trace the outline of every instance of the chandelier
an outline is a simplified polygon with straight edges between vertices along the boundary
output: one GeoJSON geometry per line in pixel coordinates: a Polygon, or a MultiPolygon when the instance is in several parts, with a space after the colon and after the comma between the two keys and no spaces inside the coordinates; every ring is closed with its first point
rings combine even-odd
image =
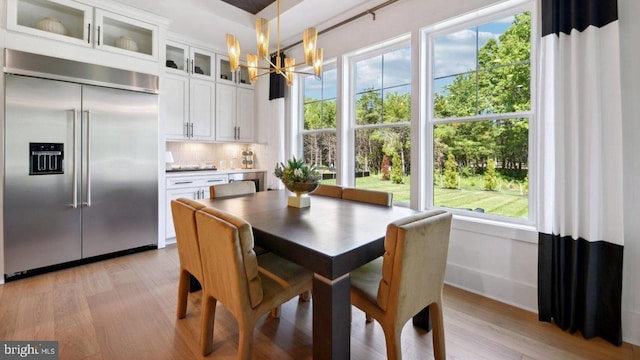
{"type": "Polygon", "coordinates": [[[322,72],[323,58],[323,48],[317,48],[317,29],[312,27],[305,29],[303,33],[303,48],[305,61],[297,64],[294,57],[284,57],[284,66],[282,65],[280,37],[280,0],[277,0],[277,46],[275,64],[269,57],[269,41],[270,25],[267,19],[261,18],[256,19],[257,54],[246,53],[246,65],[240,63],[240,47],[238,39],[232,34],[226,34],[226,39],[228,50],[228,54],[231,71],[234,72],[241,66],[247,68],[251,84],[256,82],[257,77],[274,73],[280,74],[286,78],[287,85],[291,86],[293,83],[293,77],[295,73],[302,74],[314,75],[319,78],[322,72]],[[300,65],[304,65],[313,67],[313,73],[309,73],[296,70],[300,65]],[[269,63],[270,67],[263,67],[258,65],[258,59],[262,59],[269,63]],[[259,70],[264,70],[260,74],[259,70]]]}

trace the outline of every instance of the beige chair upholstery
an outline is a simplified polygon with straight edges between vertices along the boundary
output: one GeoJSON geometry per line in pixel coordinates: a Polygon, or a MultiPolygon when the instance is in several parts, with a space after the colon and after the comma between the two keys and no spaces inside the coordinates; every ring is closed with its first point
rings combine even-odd
{"type": "Polygon", "coordinates": [[[238,181],[225,184],[221,184],[210,186],[210,198],[215,198],[235,196],[255,194],[256,193],[255,184],[253,181],[238,181]]]}
{"type": "Polygon", "coordinates": [[[342,192],[343,188],[340,186],[334,185],[320,184],[318,188],[313,192],[312,191],[311,195],[325,196],[327,197],[342,198],[342,192]]]}
{"type": "Polygon", "coordinates": [[[372,190],[361,189],[353,188],[343,188],[342,193],[342,198],[344,199],[386,206],[392,206],[393,194],[389,192],[372,190]]]}
{"type": "Polygon", "coordinates": [[[388,359],[401,359],[401,332],[405,322],[429,305],[433,326],[434,357],[438,359],[446,359],[442,307],[442,295],[450,232],[452,215],[446,211],[434,210],[401,219],[388,225],[385,240],[385,252],[383,256],[351,272],[351,302],[381,324],[385,334],[388,359]]]}
{"type": "Polygon", "coordinates": [[[216,304],[219,300],[237,320],[239,329],[239,344],[238,359],[251,359],[253,330],[258,319],[264,314],[301,293],[311,289],[313,273],[272,253],[266,254],[258,258],[253,250],[254,241],[251,225],[242,219],[225,212],[210,208],[205,208],[195,213],[201,247],[204,281],[202,302],[203,306],[203,314],[201,326],[201,336],[202,352],[205,356],[213,350],[213,335],[216,304]]]}
{"type": "Polygon", "coordinates": [[[171,201],[172,215],[176,233],[176,240],[180,263],[180,268],[178,292],[177,317],[184,318],[186,314],[190,275],[194,276],[203,286],[203,279],[202,268],[195,216],[196,211],[204,207],[204,205],[195,201],[183,198],[171,201]]]}

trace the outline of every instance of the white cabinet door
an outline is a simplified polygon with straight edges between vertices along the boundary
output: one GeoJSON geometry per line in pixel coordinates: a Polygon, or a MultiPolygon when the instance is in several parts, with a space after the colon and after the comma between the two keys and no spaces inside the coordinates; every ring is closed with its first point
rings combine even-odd
{"type": "Polygon", "coordinates": [[[192,125],[191,138],[198,140],[215,140],[214,131],[215,115],[215,82],[191,78],[190,81],[190,113],[189,117],[192,125]]]}
{"type": "Polygon", "coordinates": [[[158,26],[100,9],[95,9],[95,47],[101,49],[126,55],[151,60],[158,60],[158,26]]]}
{"type": "Polygon", "coordinates": [[[194,200],[199,198],[199,194],[201,193],[201,188],[186,188],[184,189],[167,190],[167,195],[166,218],[166,238],[173,238],[176,236],[171,208],[171,201],[180,198],[186,198],[194,200]]]}
{"type": "Polygon", "coordinates": [[[7,0],[7,29],[86,47],[92,47],[128,56],[154,61],[158,61],[158,40],[159,26],[77,2],[69,0],[7,0]]]}
{"type": "Polygon", "coordinates": [[[167,73],[177,74],[182,75],[188,75],[190,67],[189,55],[190,49],[188,45],[177,42],[167,40],[165,45],[166,53],[166,60],[165,64],[167,73]]]}
{"type": "Polygon", "coordinates": [[[216,83],[216,139],[220,141],[235,141],[236,137],[236,111],[237,103],[236,86],[220,83],[216,83]]]}
{"type": "Polygon", "coordinates": [[[7,29],[59,41],[62,41],[86,47],[92,47],[93,42],[90,29],[93,30],[93,7],[69,0],[44,1],[26,0],[7,0],[7,29]]]}
{"type": "Polygon", "coordinates": [[[164,79],[164,84],[161,99],[162,97],[165,134],[167,139],[183,140],[188,137],[189,125],[189,82],[186,76],[167,75],[164,79]]]}
{"type": "Polygon", "coordinates": [[[236,139],[239,141],[247,142],[251,142],[255,141],[255,105],[254,90],[239,87],[237,90],[237,109],[236,124],[238,131],[236,139]]]}
{"type": "Polygon", "coordinates": [[[215,54],[211,52],[201,49],[190,47],[190,57],[189,55],[191,65],[190,74],[192,77],[210,81],[214,81],[215,71],[215,54]]]}

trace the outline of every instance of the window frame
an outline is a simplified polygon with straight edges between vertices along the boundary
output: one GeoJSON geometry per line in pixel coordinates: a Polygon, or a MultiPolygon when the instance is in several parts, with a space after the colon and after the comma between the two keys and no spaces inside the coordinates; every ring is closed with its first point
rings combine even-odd
{"type": "Polygon", "coordinates": [[[421,117],[426,122],[425,131],[423,137],[428,155],[424,160],[425,168],[424,175],[425,181],[420,185],[424,187],[424,207],[430,209],[444,209],[450,211],[459,217],[470,218],[491,222],[530,226],[535,225],[537,216],[537,180],[536,159],[537,149],[536,134],[537,120],[536,85],[537,33],[537,8],[533,0],[519,0],[495,5],[421,29],[420,41],[424,58],[421,58],[421,87],[420,92],[425,100],[425,106],[421,108],[421,117]],[[434,42],[436,38],[519,14],[526,11],[530,12],[531,16],[530,42],[531,46],[529,59],[530,71],[530,111],[492,114],[479,114],[463,117],[453,117],[441,119],[436,119],[434,115],[434,76],[433,72],[435,60],[434,42]],[[529,180],[528,199],[528,218],[520,218],[434,206],[434,179],[433,175],[434,161],[433,157],[434,141],[434,127],[439,124],[510,119],[527,118],[529,123],[528,140],[528,176],[529,180]]]}
{"type": "MultiPolygon", "coordinates": [[[[336,139],[336,162],[335,166],[338,172],[339,171],[337,158],[339,157],[339,136],[338,132],[340,117],[339,115],[338,102],[341,95],[340,83],[338,78],[340,70],[335,59],[323,61],[323,76],[326,71],[336,70],[336,96],[334,100],[336,103],[336,127],[331,128],[313,129],[305,129],[304,125],[305,121],[304,112],[305,114],[305,79],[308,77],[313,77],[313,70],[311,67],[300,69],[306,74],[297,76],[296,81],[299,85],[296,86],[298,96],[297,109],[298,127],[299,131],[297,132],[298,144],[299,144],[297,153],[304,157],[304,139],[305,135],[314,134],[335,133],[336,139]]],[[[321,98],[320,102],[327,100],[323,98],[321,98]]]]}
{"type": "MultiPolygon", "coordinates": [[[[408,83],[412,99],[411,104],[412,109],[409,117],[406,121],[394,123],[383,123],[358,125],[356,117],[356,105],[357,101],[356,84],[356,63],[360,61],[368,59],[405,48],[409,48],[410,58],[411,63],[410,72],[413,73],[414,66],[413,49],[414,44],[411,39],[411,33],[399,36],[369,47],[354,52],[345,56],[345,61],[348,65],[344,69],[347,73],[348,83],[343,88],[344,94],[343,99],[345,99],[348,107],[348,118],[346,123],[348,140],[343,148],[349,155],[347,159],[348,165],[344,168],[348,170],[346,177],[348,186],[356,187],[355,174],[356,170],[355,163],[356,159],[355,146],[355,136],[356,130],[367,129],[402,127],[407,127],[410,133],[414,131],[412,126],[413,108],[414,104],[413,99],[415,88],[416,90],[414,76],[410,77],[412,82],[408,83]]],[[[404,206],[408,206],[412,203],[410,198],[409,202],[396,202],[394,199],[394,204],[404,206]]],[[[383,83],[380,91],[397,87],[396,85],[385,88],[383,83]]],[[[413,151],[409,151],[410,157],[413,151]]],[[[411,196],[414,194],[410,191],[411,196]]]]}

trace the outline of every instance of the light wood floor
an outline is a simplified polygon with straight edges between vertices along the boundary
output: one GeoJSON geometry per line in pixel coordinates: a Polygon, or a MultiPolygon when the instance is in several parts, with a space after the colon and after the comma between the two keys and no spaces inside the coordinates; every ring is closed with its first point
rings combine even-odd
{"type": "MultiPolygon", "coordinates": [[[[186,319],[177,320],[175,315],[178,274],[177,249],[171,248],[141,253],[11,282],[0,287],[0,340],[59,340],[61,359],[200,359],[198,342],[200,305],[200,292],[191,295],[186,319]]],[[[448,359],[627,359],[640,360],[640,348],[627,344],[617,348],[600,339],[585,340],[578,334],[569,334],[550,324],[538,322],[535,314],[496,302],[452,287],[446,287],[444,302],[445,336],[448,359]]],[[[300,303],[295,299],[284,305],[280,320],[265,316],[254,331],[254,359],[311,359],[312,345],[311,329],[312,309],[310,303],[300,303]]],[[[385,345],[382,331],[377,323],[365,324],[364,314],[354,308],[351,333],[352,359],[385,359],[385,345]]],[[[207,359],[235,359],[238,340],[237,326],[232,316],[219,303],[214,334],[214,351],[207,359]]],[[[431,334],[413,328],[410,321],[403,331],[402,346],[405,359],[433,359],[431,334]]]]}

